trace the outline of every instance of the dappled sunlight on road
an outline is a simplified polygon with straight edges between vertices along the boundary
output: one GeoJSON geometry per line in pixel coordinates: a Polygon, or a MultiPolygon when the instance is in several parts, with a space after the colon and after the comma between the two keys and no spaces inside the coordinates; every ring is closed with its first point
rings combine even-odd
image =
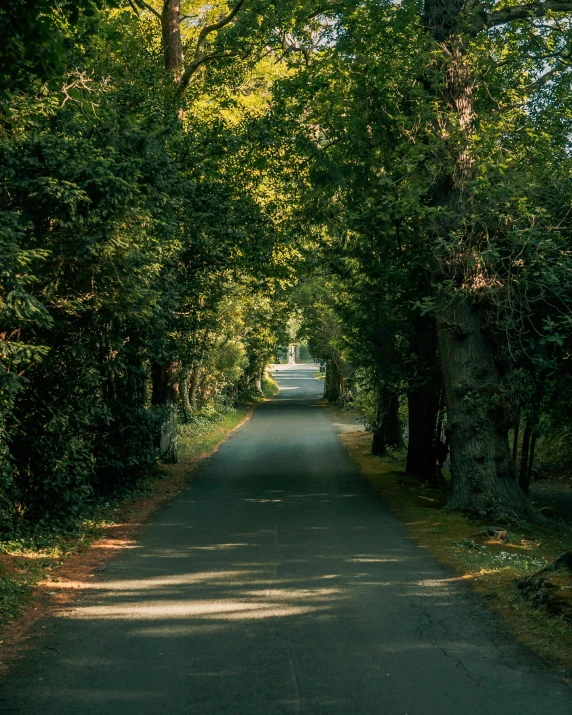
{"type": "Polygon", "coordinates": [[[401,560],[399,559],[375,558],[355,557],[357,558],[348,559],[348,561],[358,563],[385,563],[398,562],[401,560]]]}
{"type": "MultiPolygon", "coordinates": [[[[448,600],[450,596],[447,579],[404,580],[400,577],[387,579],[392,570],[412,559],[409,553],[369,554],[358,549],[352,554],[321,552],[319,544],[330,545],[332,529],[322,526],[310,526],[304,528],[277,532],[267,529],[250,534],[251,540],[193,545],[175,551],[177,559],[169,568],[174,572],[177,560],[182,566],[193,553],[203,563],[215,564],[216,554],[228,554],[233,562],[226,567],[139,578],[111,579],[81,584],[94,595],[65,614],[75,620],[98,622],[121,621],[126,638],[141,638],[185,634],[189,637],[201,637],[213,627],[232,629],[235,624],[271,619],[283,628],[290,619],[301,619],[301,628],[308,618],[351,618],[359,602],[376,597],[371,590],[393,592],[396,597],[430,597],[448,600]],[[281,540],[274,545],[276,560],[259,562],[240,557],[253,549],[266,549],[265,541],[271,533],[281,540]],[[301,538],[308,543],[308,558],[289,558],[284,555],[299,543],[301,538]],[[161,622],[170,622],[166,631],[161,622]],[[150,625],[142,628],[143,621],[150,625]]],[[[148,553],[138,559],[142,563],[154,557],[163,558],[164,549],[160,549],[157,554],[148,553]]],[[[251,500],[261,508],[270,508],[268,500],[251,500]]],[[[322,497],[322,492],[297,496],[322,497]]],[[[409,646],[416,649],[419,645],[413,640],[409,646]]],[[[138,571],[136,562],[131,566],[138,571]]]]}
{"type": "Polygon", "coordinates": [[[156,604],[127,603],[123,605],[94,607],[88,607],[76,612],[71,616],[79,619],[100,618],[108,619],[134,620],[149,619],[149,620],[199,617],[209,619],[216,619],[221,615],[225,620],[248,619],[297,615],[310,612],[312,607],[280,605],[270,602],[260,602],[230,601],[226,602],[198,601],[189,600],[177,602],[166,601],[156,604]]]}
{"type": "Polygon", "coordinates": [[[231,544],[218,544],[206,546],[201,546],[189,547],[190,550],[205,551],[216,551],[234,549],[245,546],[250,545],[246,543],[233,543],[231,544]]]}
{"type": "MultiPolygon", "coordinates": [[[[312,366],[282,366],[274,373],[285,394],[258,406],[251,421],[198,468],[188,489],[152,518],[134,547],[108,563],[93,579],[80,584],[82,598],[61,610],[60,616],[37,626],[43,649],[32,665],[24,667],[13,696],[21,711],[46,715],[328,715],[484,715],[495,713],[570,715],[569,701],[562,701],[556,685],[523,666],[498,636],[496,622],[473,602],[464,585],[417,547],[360,476],[338,441],[324,409],[317,408],[324,382],[312,378],[312,366]]],[[[49,588],[67,588],[54,582],[49,588]]]]}

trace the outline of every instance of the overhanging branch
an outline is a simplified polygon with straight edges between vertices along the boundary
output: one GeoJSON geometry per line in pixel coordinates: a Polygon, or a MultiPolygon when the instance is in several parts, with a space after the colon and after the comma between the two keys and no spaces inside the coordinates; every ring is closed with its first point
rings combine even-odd
{"type": "Polygon", "coordinates": [[[158,18],[161,19],[161,14],[155,9],[143,0],[133,0],[133,3],[130,1],[131,5],[135,4],[137,6],[141,9],[146,9],[158,18]]]}
{"type": "Polygon", "coordinates": [[[219,51],[203,55],[200,59],[194,60],[187,68],[181,78],[180,84],[182,89],[185,89],[188,85],[192,76],[200,66],[209,62],[221,59],[240,56],[238,52],[229,52],[219,51]]]}
{"type": "Polygon", "coordinates": [[[238,13],[246,0],[239,0],[239,1],[234,8],[228,15],[217,22],[206,26],[201,30],[197,44],[196,54],[204,52],[204,46],[207,36],[213,32],[221,29],[232,21],[238,13]]]}
{"type": "Polygon", "coordinates": [[[519,5],[508,7],[488,13],[484,11],[478,12],[474,17],[472,24],[472,33],[476,34],[482,30],[489,29],[505,24],[512,21],[533,19],[540,17],[545,17],[549,12],[558,13],[572,13],[572,0],[547,0],[543,1],[539,0],[538,2],[527,3],[519,5]]]}
{"type": "Polygon", "coordinates": [[[557,76],[570,67],[569,62],[563,61],[550,70],[546,72],[538,78],[525,87],[525,91],[532,92],[536,91],[541,88],[557,76]]]}
{"type": "Polygon", "coordinates": [[[221,52],[205,53],[205,46],[207,38],[210,34],[221,29],[230,23],[236,16],[244,4],[245,0],[239,0],[238,2],[229,14],[217,22],[203,27],[199,35],[193,59],[185,69],[181,77],[180,84],[182,90],[186,89],[194,73],[204,64],[221,58],[237,56],[239,52],[221,52]]]}

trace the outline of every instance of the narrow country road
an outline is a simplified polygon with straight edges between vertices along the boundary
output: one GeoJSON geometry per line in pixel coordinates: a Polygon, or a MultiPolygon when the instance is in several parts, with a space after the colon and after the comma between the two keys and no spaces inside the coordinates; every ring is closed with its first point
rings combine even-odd
{"type": "Polygon", "coordinates": [[[317,404],[323,383],[312,377],[315,366],[282,366],[276,376],[281,389],[279,397],[258,407],[252,419],[201,466],[195,478],[175,502],[156,513],[140,535],[137,547],[112,560],[85,596],[65,613],[36,625],[34,631],[46,634],[36,650],[26,654],[6,679],[0,692],[0,710],[39,715],[184,715],[517,715],[571,715],[571,691],[498,631],[495,618],[482,609],[473,596],[404,535],[404,531],[362,479],[344,451],[325,410],[317,404]]]}

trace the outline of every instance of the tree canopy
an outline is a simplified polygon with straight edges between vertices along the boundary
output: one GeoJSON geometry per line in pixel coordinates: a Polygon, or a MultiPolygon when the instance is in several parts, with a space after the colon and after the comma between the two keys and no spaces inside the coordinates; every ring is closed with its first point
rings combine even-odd
{"type": "Polygon", "coordinates": [[[2,528],[7,531],[46,520],[71,520],[93,499],[133,484],[157,459],[176,461],[177,420],[187,419],[200,404],[259,389],[264,368],[287,341],[291,315],[298,316],[299,336],[327,366],[326,397],[360,406],[372,430],[374,452],[407,447],[407,471],[435,485],[450,449],[450,506],[483,514],[534,515],[526,498],[532,472],[536,438],[549,430],[569,431],[572,279],[571,260],[570,55],[572,4],[564,0],[531,3],[361,0],[275,2],[158,0],[20,1],[0,8],[0,30],[6,41],[0,51],[0,484],[2,528]]]}

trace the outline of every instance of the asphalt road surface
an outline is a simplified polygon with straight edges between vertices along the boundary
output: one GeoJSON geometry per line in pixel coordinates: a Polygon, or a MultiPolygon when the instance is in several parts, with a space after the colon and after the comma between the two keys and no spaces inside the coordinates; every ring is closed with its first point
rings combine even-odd
{"type": "Polygon", "coordinates": [[[325,409],[316,403],[324,384],[312,377],[315,366],[282,366],[277,376],[281,391],[279,397],[258,407],[250,423],[232,436],[199,470],[189,487],[170,505],[159,511],[142,531],[137,546],[112,560],[89,591],[70,609],[33,627],[44,635],[35,650],[25,655],[7,678],[0,692],[0,711],[45,715],[142,715],[164,713],[179,715],[276,715],[297,714],[368,715],[572,715],[572,696],[561,681],[501,634],[496,621],[461,584],[410,541],[348,459],[325,409]]]}

